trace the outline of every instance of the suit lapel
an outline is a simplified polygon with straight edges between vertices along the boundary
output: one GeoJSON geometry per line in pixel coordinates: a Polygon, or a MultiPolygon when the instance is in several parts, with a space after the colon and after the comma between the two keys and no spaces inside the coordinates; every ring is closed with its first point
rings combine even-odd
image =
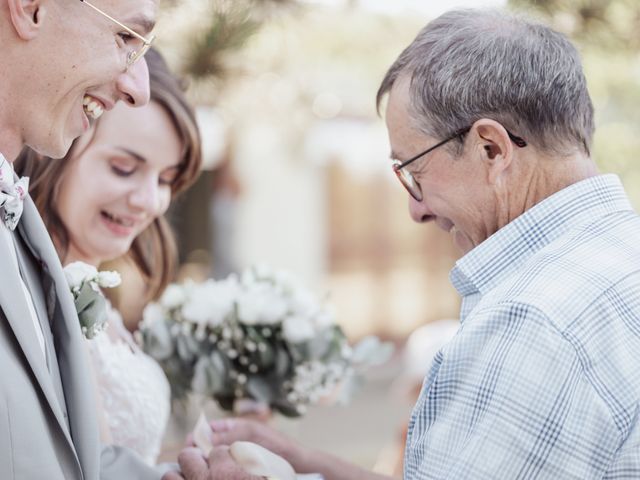
{"type": "Polygon", "coordinates": [[[7,320],[11,327],[18,342],[37,381],[39,387],[42,391],[54,415],[68,436],[68,433],[62,410],[55,392],[46,364],[45,358],[39,344],[32,324],[30,312],[20,284],[20,273],[9,254],[1,254],[0,259],[0,271],[2,271],[0,291],[0,304],[7,320]]]}
{"type": "Polygon", "coordinates": [[[24,203],[24,212],[18,227],[24,241],[36,259],[40,261],[45,277],[43,283],[47,289],[45,293],[48,309],[53,311],[51,318],[51,329],[53,336],[58,364],[66,401],[73,444],[82,468],[85,478],[99,478],[99,461],[100,451],[96,404],[88,364],[90,360],[84,344],[85,340],[81,332],[74,303],[55,248],[31,198],[27,197],[24,203]]]}

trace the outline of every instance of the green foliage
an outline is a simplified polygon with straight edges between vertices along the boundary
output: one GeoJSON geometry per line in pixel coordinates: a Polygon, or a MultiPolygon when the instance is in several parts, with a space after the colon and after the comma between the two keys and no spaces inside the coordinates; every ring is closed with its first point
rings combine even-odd
{"type": "MultiPolygon", "coordinates": [[[[286,7],[293,7],[297,6],[296,0],[237,0],[233,1],[223,0],[209,0],[209,17],[205,19],[206,25],[192,33],[192,38],[184,55],[185,62],[183,68],[185,74],[197,80],[216,78],[221,79],[229,74],[229,57],[238,54],[250,38],[258,32],[262,26],[270,20],[273,13],[286,7]]],[[[172,7],[175,2],[166,0],[172,7]]]]}
{"type": "Polygon", "coordinates": [[[637,49],[640,44],[640,3],[635,0],[511,0],[510,4],[516,8],[533,11],[542,15],[554,23],[581,44],[600,49],[619,49],[630,50],[637,49]]]}
{"type": "Polygon", "coordinates": [[[210,22],[207,28],[197,36],[191,44],[186,56],[185,71],[191,76],[197,79],[214,76],[219,77],[224,75],[226,71],[225,64],[225,56],[232,52],[239,50],[245,43],[260,27],[260,22],[251,18],[247,7],[237,7],[230,11],[219,11],[212,14],[210,22]]]}
{"type": "Polygon", "coordinates": [[[637,107],[640,103],[640,58],[638,52],[640,45],[640,3],[636,0],[510,0],[510,6],[542,17],[544,21],[570,37],[580,48],[586,75],[596,114],[596,132],[594,140],[593,155],[603,171],[609,171],[620,174],[636,206],[640,208],[640,172],[636,158],[640,152],[640,111],[637,107]]]}

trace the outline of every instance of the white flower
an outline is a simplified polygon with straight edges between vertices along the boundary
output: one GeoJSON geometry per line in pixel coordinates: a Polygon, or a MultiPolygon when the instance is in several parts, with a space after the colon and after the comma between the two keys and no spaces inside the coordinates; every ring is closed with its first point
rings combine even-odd
{"type": "Polygon", "coordinates": [[[317,333],[312,323],[308,317],[300,316],[289,316],[282,322],[282,334],[285,340],[292,343],[300,343],[312,339],[317,333]]]}
{"type": "Polygon", "coordinates": [[[64,272],[69,285],[72,290],[80,288],[83,282],[95,279],[98,274],[97,270],[94,266],[78,261],[69,264],[64,268],[64,272]]]}
{"type": "Polygon", "coordinates": [[[314,320],[316,328],[320,330],[323,330],[336,323],[335,320],[335,314],[332,308],[325,307],[324,309],[319,312],[314,316],[314,320]]]}
{"type": "Polygon", "coordinates": [[[160,303],[166,308],[170,310],[174,309],[178,307],[183,304],[186,300],[186,295],[183,287],[179,285],[175,284],[170,284],[165,290],[162,295],[160,299],[160,303]]]}
{"type": "Polygon", "coordinates": [[[154,303],[150,303],[143,309],[143,319],[141,324],[141,328],[146,327],[151,327],[155,323],[164,320],[164,310],[160,304],[154,303]]]}
{"type": "Polygon", "coordinates": [[[266,324],[275,324],[281,321],[286,314],[288,309],[286,301],[268,284],[255,284],[255,285],[242,291],[237,299],[238,313],[239,321],[247,325],[266,324]]]}
{"type": "Polygon", "coordinates": [[[97,282],[100,287],[105,288],[112,288],[120,285],[121,281],[121,277],[119,273],[115,271],[99,271],[97,277],[97,282]]]}
{"type": "Polygon", "coordinates": [[[315,296],[308,291],[308,290],[299,288],[294,291],[291,300],[292,311],[300,315],[313,315],[320,311],[321,307],[315,296]]]}
{"type": "Polygon", "coordinates": [[[194,287],[187,301],[182,307],[182,314],[186,320],[198,324],[204,324],[210,326],[217,326],[221,324],[228,315],[232,312],[238,286],[236,281],[233,277],[226,280],[217,282],[210,280],[194,287]]]}
{"type": "Polygon", "coordinates": [[[272,275],[275,282],[285,291],[294,291],[298,288],[297,284],[299,283],[293,274],[288,271],[284,270],[276,270],[272,275]]]}

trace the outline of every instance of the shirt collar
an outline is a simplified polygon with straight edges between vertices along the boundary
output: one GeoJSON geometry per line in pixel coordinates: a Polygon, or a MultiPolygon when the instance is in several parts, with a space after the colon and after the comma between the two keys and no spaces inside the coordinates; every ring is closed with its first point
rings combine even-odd
{"type": "Polygon", "coordinates": [[[592,177],[574,184],[557,192],[534,206],[492,235],[456,262],[455,266],[450,273],[450,281],[462,297],[479,292],[482,296],[517,270],[537,252],[572,228],[595,219],[614,212],[633,210],[619,178],[614,174],[592,177]]]}

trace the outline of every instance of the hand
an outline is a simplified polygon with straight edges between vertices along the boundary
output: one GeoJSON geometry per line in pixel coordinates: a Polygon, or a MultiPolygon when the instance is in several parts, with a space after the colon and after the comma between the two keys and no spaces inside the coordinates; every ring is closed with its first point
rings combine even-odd
{"type": "Polygon", "coordinates": [[[178,462],[182,472],[169,472],[162,477],[162,480],[263,480],[262,477],[256,477],[245,472],[242,468],[238,466],[230,455],[228,447],[225,446],[221,447],[214,447],[210,454],[208,459],[203,456],[201,450],[194,448],[187,448],[182,451],[178,457],[178,462]]]}
{"type": "Polygon", "coordinates": [[[272,411],[268,404],[255,401],[255,400],[247,398],[241,398],[235,400],[233,404],[233,412],[234,416],[249,419],[265,422],[268,422],[272,417],[272,411]]]}
{"type": "Polygon", "coordinates": [[[234,418],[232,419],[213,420],[210,424],[212,430],[211,441],[214,446],[230,445],[236,441],[248,441],[259,444],[264,447],[287,460],[294,468],[297,472],[308,472],[308,466],[305,465],[305,451],[293,440],[262,422],[251,420],[234,418]]]}

